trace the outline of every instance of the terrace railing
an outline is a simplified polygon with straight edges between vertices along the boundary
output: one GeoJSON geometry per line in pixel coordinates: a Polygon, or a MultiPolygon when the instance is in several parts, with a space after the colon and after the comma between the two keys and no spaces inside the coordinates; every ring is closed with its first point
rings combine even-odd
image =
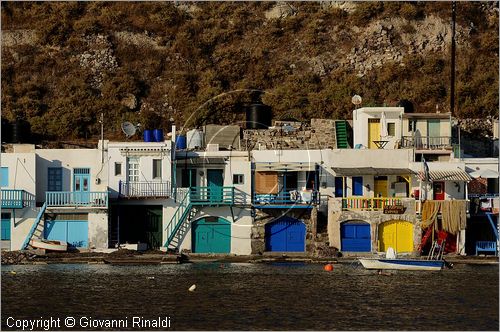
{"type": "Polygon", "coordinates": [[[68,192],[46,192],[46,201],[47,207],[81,207],[104,208],[108,208],[108,192],[78,192],[70,191],[68,192]]]}
{"type": "Polygon", "coordinates": [[[1,189],[1,208],[6,209],[21,209],[27,206],[35,206],[35,200],[34,195],[23,190],[19,189],[1,189]]]}
{"type": "Polygon", "coordinates": [[[429,136],[417,137],[407,136],[403,136],[401,142],[401,148],[412,148],[424,150],[443,149],[452,149],[452,138],[448,136],[434,136],[436,137],[429,136]]]}
{"type": "Polygon", "coordinates": [[[295,191],[281,192],[277,194],[253,194],[253,204],[256,205],[310,205],[319,204],[320,200],[320,196],[319,191],[310,190],[308,191],[295,191]]]}
{"type": "Polygon", "coordinates": [[[378,211],[383,210],[385,206],[402,205],[402,201],[400,198],[388,197],[364,198],[366,197],[347,197],[342,199],[342,210],[357,210],[374,211],[378,211]]]}
{"type": "Polygon", "coordinates": [[[120,181],[119,186],[119,192],[120,196],[131,198],[144,198],[167,197],[172,197],[172,189],[170,181],[166,181],[156,182],[152,181],[150,182],[146,181],[138,182],[124,182],[120,181]]]}

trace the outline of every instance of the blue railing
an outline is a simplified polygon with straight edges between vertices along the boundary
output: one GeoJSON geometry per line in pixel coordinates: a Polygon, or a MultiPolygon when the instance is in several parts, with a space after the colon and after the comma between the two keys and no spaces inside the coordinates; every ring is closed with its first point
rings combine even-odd
{"type": "Polygon", "coordinates": [[[201,205],[205,206],[210,205],[234,205],[234,187],[208,187],[191,187],[189,193],[190,197],[190,201],[192,205],[201,205]]]}
{"type": "Polygon", "coordinates": [[[145,181],[137,182],[124,182],[120,181],[119,186],[119,195],[130,198],[143,198],[166,197],[170,197],[172,193],[171,188],[171,184],[169,181],[157,182],[149,182],[145,181]]]}
{"type": "Polygon", "coordinates": [[[281,192],[277,194],[254,194],[253,201],[253,205],[310,205],[319,204],[320,200],[320,195],[318,191],[312,190],[308,190],[306,191],[297,191],[281,192]]]}
{"type": "Polygon", "coordinates": [[[48,207],[85,207],[108,208],[108,192],[46,192],[46,203],[48,207]]]}
{"type": "Polygon", "coordinates": [[[13,189],[1,189],[1,208],[21,209],[25,206],[27,206],[30,201],[28,197],[28,193],[23,190],[13,189]]]}

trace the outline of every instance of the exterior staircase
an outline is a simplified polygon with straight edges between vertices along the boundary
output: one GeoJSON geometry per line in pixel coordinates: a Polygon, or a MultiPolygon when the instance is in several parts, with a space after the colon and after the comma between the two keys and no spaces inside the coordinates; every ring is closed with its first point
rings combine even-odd
{"type": "Polygon", "coordinates": [[[45,202],[41,208],[23,244],[21,248],[23,249],[27,249],[28,245],[29,245],[31,240],[35,237],[36,238],[42,239],[43,237],[44,226],[41,222],[42,218],[43,220],[44,213],[47,207],[47,203],[45,202]]]}
{"type": "Polygon", "coordinates": [[[234,187],[193,187],[185,191],[178,190],[177,192],[181,198],[176,211],[166,228],[166,240],[164,247],[168,249],[177,249],[191,227],[189,221],[193,219],[198,211],[197,208],[205,206],[211,206],[215,207],[222,206],[230,206],[234,205],[234,187]]]}
{"type": "Polygon", "coordinates": [[[341,149],[345,149],[349,148],[348,138],[347,133],[347,123],[344,119],[339,121],[335,121],[336,136],[337,148],[341,149]]]}
{"type": "Polygon", "coordinates": [[[192,206],[190,199],[190,191],[187,191],[183,196],[180,202],[178,207],[169,223],[166,228],[167,234],[167,240],[164,246],[168,249],[178,248],[180,238],[176,236],[180,229],[182,225],[186,225],[182,228],[185,228],[184,232],[187,232],[187,225],[186,221],[190,215],[191,210],[192,206]],[[175,237],[178,240],[173,243],[175,237]]]}

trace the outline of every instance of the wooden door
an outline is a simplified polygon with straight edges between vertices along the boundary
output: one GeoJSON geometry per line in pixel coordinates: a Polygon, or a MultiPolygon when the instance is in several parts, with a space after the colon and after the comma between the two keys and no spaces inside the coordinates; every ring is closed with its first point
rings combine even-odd
{"type": "Polygon", "coordinates": [[[388,181],[386,177],[383,177],[379,178],[375,178],[374,181],[374,196],[377,197],[388,197],[388,192],[387,187],[388,181]]]}
{"type": "Polygon", "coordinates": [[[379,141],[380,139],[380,119],[369,119],[368,124],[368,148],[371,149],[376,149],[378,148],[373,141],[379,141]]]}

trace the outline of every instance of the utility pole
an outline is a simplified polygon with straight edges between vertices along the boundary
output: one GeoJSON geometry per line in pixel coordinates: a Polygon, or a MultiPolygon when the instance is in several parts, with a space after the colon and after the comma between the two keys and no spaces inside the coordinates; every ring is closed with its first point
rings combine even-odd
{"type": "Polygon", "coordinates": [[[100,121],[99,121],[101,125],[101,163],[104,164],[104,145],[103,128],[103,112],[101,112],[100,121]]]}
{"type": "Polygon", "coordinates": [[[454,0],[452,3],[452,34],[451,39],[452,37],[451,44],[451,76],[450,99],[450,112],[451,112],[453,116],[455,112],[455,55],[456,51],[455,36],[456,9],[456,4],[454,0]]]}

